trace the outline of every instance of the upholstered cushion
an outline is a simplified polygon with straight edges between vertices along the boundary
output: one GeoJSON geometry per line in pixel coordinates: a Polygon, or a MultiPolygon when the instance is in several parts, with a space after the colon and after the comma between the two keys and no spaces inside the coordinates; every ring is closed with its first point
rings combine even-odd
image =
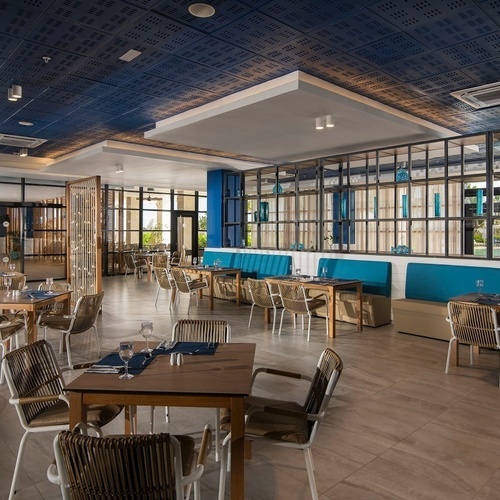
{"type": "MultiPolygon", "coordinates": [[[[69,409],[66,403],[62,400],[56,402],[53,406],[43,412],[37,417],[30,422],[29,427],[40,427],[52,425],[60,425],[69,424],[69,409]]],[[[90,405],[87,412],[87,421],[90,423],[94,423],[100,426],[103,426],[115,418],[120,412],[122,408],[119,406],[111,404],[107,405],[90,405]]]]}

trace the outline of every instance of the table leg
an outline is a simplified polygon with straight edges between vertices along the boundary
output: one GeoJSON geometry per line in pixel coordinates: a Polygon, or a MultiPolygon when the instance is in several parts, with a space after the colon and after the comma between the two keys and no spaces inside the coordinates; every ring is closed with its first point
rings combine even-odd
{"type": "Polygon", "coordinates": [[[336,323],[335,306],[336,296],[336,292],[334,288],[330,288],[328,295],[328,302],[327,306],[328,310],[328,334],[329,338],[335,338],[336,334],[335,321],[336,323]]]}
{"type": "Polygon", "coordinates": [[[357,327],[358,331],[362,331],[363,327],[363,312],[362,291],[362,284],[360,283],[356,286],[357,296],[357,307],[358,311],[357,320],[357,327]]]}
{"type": "Polygon", "coordinates": [[[69,392],[70,409],[69,410],[69,429],[73,429],[76,424],[87,421],[87,411],[86,407],[83,403],[83,394],[76,392],[69,392]]]}
{"type": "Polygon", "coordinates": [[[271,316],[270,311],[272,311],[268,308],[264,308],[264,321],[266,324],[270,324],[271,322],[271,316]]]}
{"type": "Polygon", "coordinates": [[[27,313],[27,325],[26,340],[28,344],[36,342],[37,338],[36,315],[36,311],[34,310],[28,310],[27,313]]]}
{"type": "Polygon", "coordinates": [[[236,275],[236,305],[240,306],[239,305],[241,304],[241,274],[239,271],[236,275]]]}
{"type": "Polygon", "coordinates": [[[213,310],[213,306],[214,302],[213,300],[214,294],[214,278],[213,273],[209,273],[209,310],[213,310]]]}
{"type": "Polygon", "coordinates": [[[244,426],[244,399],[241,397],[231,399],[231,499],[244,500],[244,463],[245,449],[244,426]]]}

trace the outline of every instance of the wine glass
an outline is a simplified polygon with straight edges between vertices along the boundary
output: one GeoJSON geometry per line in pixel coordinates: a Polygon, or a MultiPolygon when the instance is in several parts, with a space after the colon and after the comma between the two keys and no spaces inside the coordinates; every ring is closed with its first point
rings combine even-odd
{"type": "Polygon", "coordinates": [[[49,277],[47,278],[46,279],[46,283],[49,293],[52,293],[53,279],[54,278],[49,277]]]}
{"type": "Polygon", "coordinates": [[[476,286],[478,295],[480,296],[482,295],[482,291],[484,287],[484,280],[480,279],[478,280],[476,280],[475,284],[476,286]]]}
{"type": "Polygon", "coordinates": [[[198,260],[197,257],[193,257],[192,260],[193,265],[196,266],[198,264],[198,260]]]}
{"type": "Polygon", "coordinates": [[[322,278],[326,278],[327,277],[327,273],[328,271],[327,267],[322,267],[321,272],[321,276],[322,278]]]}
{"type": "Polygon", "coordinates": [[[6,288],[7,294],[8,297],[10,294],[10,288],[12,285],[12,278],[10,277],[4,277],[4,283],[6,288]]]}
{"type": "Polygon", "coordinates": [[[301,273],[301,269],[300,268],[296,268],[295,271],[296,276],[300,277],[301,273]]]}
{"type": "Polygon", "coordinates": [[[9,268],[11,272],[14,272],[15,270],[15,265],[16,264],[13,263],[9,264],[9,268]]]}
{"type": "Polygon", "coordinates": [[[122,341],[119,345],[119,355],[122,361],[124,361],[125,372],[118,378],[123,379],[130,379],[134,377],[133,375],[128,373],[128,364],[134,353],[134,345],[132,341],[122,341]]]}
{"type": "Polygon", "coordinates": [[[153,351],[149,347],[149,338],[152,336],[153,332],[153,322],[149,321],[146,321],[141,323],[141,327],[140,331],[141,335],[145,338],[146,342],[146,347],[140,352],[144,352],[149,353],[153,351]]]}

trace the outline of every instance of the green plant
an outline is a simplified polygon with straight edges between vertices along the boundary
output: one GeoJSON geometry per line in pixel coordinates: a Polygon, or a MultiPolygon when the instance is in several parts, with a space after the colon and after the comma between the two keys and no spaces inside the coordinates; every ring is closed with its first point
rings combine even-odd
{"type": "Polygon", "coordinates": [[[198,248],[205,248],[207,245],[207,237],[206,233],[199,233],[198,236],[198,248]]]}
{"type": "Polygon", "coordinates": [[[155,246],[163,242],[162,225],[159,223],[153,224],[152,220],[146,228],[147,230],[143,232],[143,236],[142,241],[143,246],[155,246]]]}

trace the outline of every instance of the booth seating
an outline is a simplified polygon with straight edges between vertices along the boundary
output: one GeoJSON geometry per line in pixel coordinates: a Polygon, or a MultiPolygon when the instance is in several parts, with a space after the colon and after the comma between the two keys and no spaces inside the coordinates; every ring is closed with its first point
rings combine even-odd
{"type": "Polygon", "coordinates": [[[500,268],[495,268],[441,264],[409,263],[407,267],[406,275],[405,298],[392,300],[392,304],[394,324],[395,329],[400,332],[450,341],[450,325],[446,322],[447,312],[447,302],[453,297],[476,292],[476,280],[480,279],[484,280],[484,293],[499,293],[500,273],[500,268]]]}
{"type": "MultiPolygon", "coordinates": [[[[241,268],[241,275],[242,285],[241,298],[242,302],[252,303],[252,299],[249,291],[245,284],[246,278],[262,279],[269,276],[289,275],[292,263],[292,257],[288,255],[279,255],[259,253],[254,252],[250,253],[217,251],[215,250],[205,250],[203,257],[203,265],[213,265],[218,260],[221,267],[241,268]]],[[[216,278],[214,288],[214,297],[225,299],[235,299],[236,293],[236,278],[233,276],[225,276],[223,275],[216,278]]]]}
{"type": "MultiPolygon", "coordinates": [[[[383,261],[358,260],[350,259],[320,258],[318,264],[317,276],[321,276],[324,267],[327,271],[327,277],[359,280],[363,281],[363,325],[374,327],[380,326],[391,322],[392,263],[383,261]]],[[[337,291],[336,300],[336,320],[352,323],[357,323],[356,301],[356,291],[337,291]]],[[[320,309],[317,314],[322,315],[326,313],[320,309]]]]}

